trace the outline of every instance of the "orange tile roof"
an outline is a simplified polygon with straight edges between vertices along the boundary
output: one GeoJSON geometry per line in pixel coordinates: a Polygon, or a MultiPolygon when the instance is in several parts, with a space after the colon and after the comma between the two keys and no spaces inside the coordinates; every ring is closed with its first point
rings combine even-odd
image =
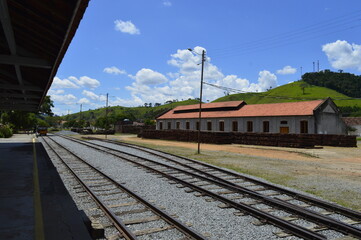
{"type": "MultiPolygon", "coordinates": [[[[219,118],[242,117],[272,116],[306,116],[313,115],[313,111],[321,104],[326,100],[316,100],[314,101],[295,102],[281,103],[261,104],[245,105],[237,110],[215,111],[210,111],[202,112],[202,118],[219,118]]],[[[179,110],[180,106],[174,109],[169,111],[162,115],[157,118],[158,120],[165,119],[184,119],[199,118],[199,112],[174,113],[175,110],[179,110]]],[[[223,102],[223,106],[228,106],[234,104],[235,101],[232,102],[223,102]]],[[[206,104],[202,104],[202,110],[204,105],[206,108],[208,104],[219,104],[221,103],[210,103],[206,104]]],[[[222,107],[221,104],[216,108],[222,107]]],[[[197,109],[199,106],[197,103],[197,109]]]]}
{"type": "MultiPolygon", "coordinates": [[[[237,107],[243,103],[245,101],[229,101],[225,102],[207,103],[203,103],[202,105],[202,109],[218,108],[225,107],[237,107]]],[[[199,104],[194,104],[190,105],[185,105],[174,108],[174,111],[185,110],[195,109],[199,109],[199,104]]]]}

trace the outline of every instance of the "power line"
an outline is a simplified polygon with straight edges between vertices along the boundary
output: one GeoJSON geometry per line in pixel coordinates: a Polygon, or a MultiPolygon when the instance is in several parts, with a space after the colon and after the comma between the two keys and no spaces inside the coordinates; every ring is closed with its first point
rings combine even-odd
{"type": "Polygon", "coordinates": [[[264,46],[264,45],[274,41],[278,42],[286,39],[294,38],[300,35],[303,36],[308,33],[318,32],[327,30],[331,29],[335,29],[335,27],[340,27],[356,21],[360,21],[360,14],[361,10],[357,10],[357,11],[338,17],[316,23],[297,30],[282,33],[274,35],[269,37],[265,37],[254,41],[240,43],[235,45],[222,48],[214,49],[208,49],[216,54],[218,53],[222,54],[228,51],[233,51],[241,49],[246,49],[260,45],[264,46]]]}
{"type": "Polygon", "coordinates": [[[284,41],[280,41],[269,44],[267,44],[251,47],[247,49],[240,49],[239,51],[235,50],[231,52],[226,52],[222,54],[217,54],[211,56],[216,57],[219,59],[236,56],[249,54],[251,53],[268,50],[286,46],[289,45],[295,44],[301,42],[303,42],[314,39],[324,36],[330,35],[335,33],[342,32],[359,27],[361,26],[361,24],[357,24],[359,25],[354,25],[347,28],[344,28],[340,30],[326,33],[327,34],[322,34],[314,36],[309,37],[307,36],[303,38],[298,38],[297,41],[290,41],[286,39],[284,41]]]}

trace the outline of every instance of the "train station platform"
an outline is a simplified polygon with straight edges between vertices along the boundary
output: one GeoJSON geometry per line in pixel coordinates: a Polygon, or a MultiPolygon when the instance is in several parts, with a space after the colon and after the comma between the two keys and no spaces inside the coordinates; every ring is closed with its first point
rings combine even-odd
{"type": "Polygon", "coordinates": [[[7,239],[26,240],[33,239],[38,240],[47,239],[51,240],[58,239],[92,239],[84,222],[84,214],[78,210],[74,202],[68,193],[55,168],[41,143],[37,142],[35,135],[19,134],[15,134],[13,137],[8,139],[0,138],[0,239],[7,239]]]}

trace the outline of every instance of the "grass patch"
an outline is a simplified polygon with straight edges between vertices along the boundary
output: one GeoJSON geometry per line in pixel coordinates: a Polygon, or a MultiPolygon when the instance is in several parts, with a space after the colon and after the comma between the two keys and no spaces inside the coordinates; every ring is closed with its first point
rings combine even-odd
{"type": "MultiPolygon", "coordinates": [[[[273,148],[269,148],[265,149],[267,148],[257,147],[247,147],[250,148],[260,150],[269,150],[282,152],[295,153],[302,156],[310,158],[319,158],[319,156],[315,155],[316,154],[302,152],[291,150],[283,149],[279,149],[272,147],[273,148]]],[[[241,146],[241,148],[243,147],[245,146],[241,146]]]]}

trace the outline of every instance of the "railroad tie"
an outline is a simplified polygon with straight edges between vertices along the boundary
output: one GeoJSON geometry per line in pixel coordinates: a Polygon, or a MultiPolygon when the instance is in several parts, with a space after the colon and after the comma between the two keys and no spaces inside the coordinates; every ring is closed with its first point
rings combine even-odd
{"type": "Polygon", "coordinates": [[[135,235],[138,236],[154,233],[163,231],[168,230],[174,228],[174,226],[170,225],[168,226],[167,226],[156,228],[152,228],[148,229],[140,230],[134,232],[135,235]]]}

